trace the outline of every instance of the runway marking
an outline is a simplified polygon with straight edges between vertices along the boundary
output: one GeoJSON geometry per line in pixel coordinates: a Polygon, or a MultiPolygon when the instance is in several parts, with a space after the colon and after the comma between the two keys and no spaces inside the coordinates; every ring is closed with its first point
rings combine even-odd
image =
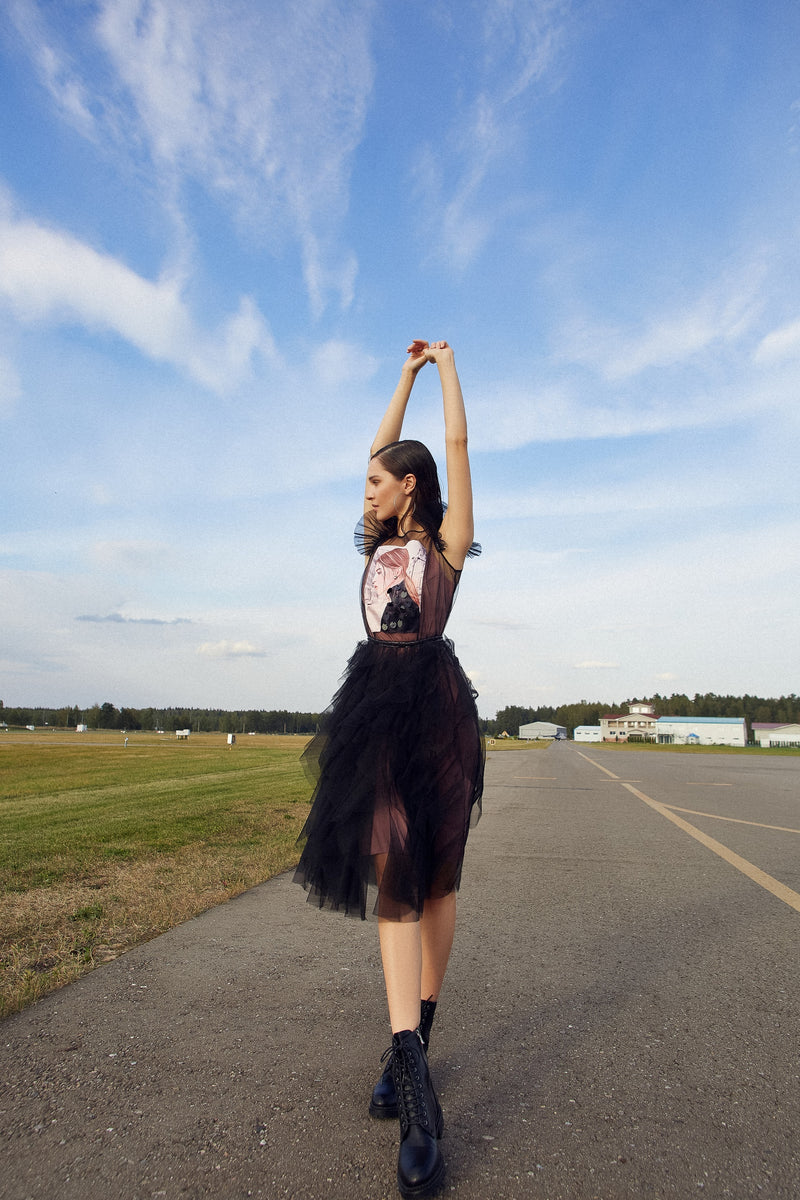
{"type": "Polygon", "coordinates": [[[588,762],[602,771],[613,780],[620,782],[620,777],[616,775],[611,771],[586,755],[583,752],[577,751],[580,757],[584,758],[588,762]]]}
{"type": "MultiPolygon", "coordinates": [[[[663,804],[651,798],[628,783],[618,780],[626,789],[658,813],[663,816],[754,882],[796,911],[800,913],[800,895],[796,892],[686,821],[663,804]]],[[[613,773],[582,753],[578,752],[585,760],[613,778],[613,773]]]]}
{"type": "Polygon", "coordinates": [[[800,835],[800,829],[796,829],[788,827],[781,827],[768,824],[699,811],[680,807],[675,805],[666,805],[664,806],[674,811],[696,815],[703,817],[725,821],[732,823],[738,823],[771,830],[783,832],[787,832],[800,835]]]}
{"type": "Polygon", "coordinates": [[[728,782],[718,782],[696,781],[689,781],[686,786],[718,787],[732,787],[733,785],[728,782]]]}

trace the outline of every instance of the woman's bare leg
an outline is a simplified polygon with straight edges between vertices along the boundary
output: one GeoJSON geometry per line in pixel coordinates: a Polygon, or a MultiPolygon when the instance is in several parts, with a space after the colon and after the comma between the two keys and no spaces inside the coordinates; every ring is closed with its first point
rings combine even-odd
{"type": "Polygon", "coordinates": [[[422,957],[420,994],[422,999],[438,1000],[448,963],[454,937],[456,914],[456,894],[455,890],[438,899],[429,898],[425,903],[420,923],[420,932],[422,957]]]}
{"type": "Polygon", "coordinates": [[[446,971],[453,942],[456,916],[456,894],[455,890],[439,899],[427,899],[420,921],[378,919],[379,937],[392,1032],[416,1028],[420,1019],[420,998],[437,1000],[446,971]]]}
{"type": "Polygon", "coordinates": [[[416,920],[398,921],[379,918],[378,924],[381,952],[392,1033],[416,1029],[420,1020],[420,996],[422,965],[422,951],[421,922],[416,920]]]}

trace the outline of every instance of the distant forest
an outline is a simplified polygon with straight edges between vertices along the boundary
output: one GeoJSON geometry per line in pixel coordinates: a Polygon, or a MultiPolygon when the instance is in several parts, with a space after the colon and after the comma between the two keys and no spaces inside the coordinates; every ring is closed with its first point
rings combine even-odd
{"type": "MultiPolygon", "coordinates": [[[[287,734],[312,734],[317,730],[320,714],[282,710],[227,710],[173,707],[167,708],[116,708],[110,701],[83,709],[77,706],[50,708],[46,706],[5,707],[0,700],[0,722],[12,726],[49,726],[66,728],[86,724],[90,729],[161,730],[168,732],[187,728],[195,732],[287,734]]],[[[481,722],[484,733],[491,737],[506,733],[516,737],[520,725],[542,720],[565,726],[570,736],[577,725],[598,725],[602,715],[627,711],[628,703],[651,702],[657,716],[745,717],[749,725],[754,722],[800,723],[800,698],[794,694],[778,698],[707,694],[661,696],[657,693],[651,697],[636,697],[621,702],[585,701],[557,706],[528,707],[512,705],[498,711],[494,719],[484,718],[481,722]]]]}
{"type": "Polygon", "coordinates": [[[84,723],[91,729],[139,730],[172,732],[189,728],[194,732],[243,733],[288,733],[311,734],[317,730],[319,714],[279,710],[265,711],[247,710],[233,711],[177,707],[136,709],[125,707],[118,709],[109,702],[82,709],[77,706],[69,706],[55,709],[44,706],[24,707],[5,707],[0,701],[0,721],[12,726],[43,725],[70,728],[84,723]]]}

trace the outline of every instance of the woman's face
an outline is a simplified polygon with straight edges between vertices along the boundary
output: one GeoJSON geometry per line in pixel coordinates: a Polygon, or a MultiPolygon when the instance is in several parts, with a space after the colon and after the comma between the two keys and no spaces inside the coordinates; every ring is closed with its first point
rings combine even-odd
{"type": "Polygon", "coordinates": [[[414,477],[409,475],[402,480],[395,477],[383,466],[378,458],[373,458],[369,465],[365,495],[366,504],[372,508],[376,518],[380,521],[385,521],[394,516],[400,518],[408,506],[410,493],[413,489],[414,477]]]}
{"type": "Polygon", "coordinates": [[[404,574],[402,567],[394,567],[384,563],[379,560],[375,565],[373,582],[376,590],[382,593],[386,592],[403,578],[404,574]]]}

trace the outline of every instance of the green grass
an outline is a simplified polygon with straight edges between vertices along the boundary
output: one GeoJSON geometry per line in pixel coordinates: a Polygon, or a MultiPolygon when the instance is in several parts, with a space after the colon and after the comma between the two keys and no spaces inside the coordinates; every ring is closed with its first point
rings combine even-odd
{"type": "Polygon", "coordinates": [[[293,865],[297,857],[295,842],[308,810],[309,787],[299,761],[306,737],[248,737],[229,748],[223,735],[194,735],[187,743],[153,735],[131,735],[127,749],[120,734],[46,733],[0,740],[0,962],[3,978],[0,990],[0,1015],[4,1015],[157,933],[293,865]]]}
{"type": "MultiPolygon", "coordinates": [[[[298,763],[301,744],[285,749],[265,738],[242,747],[171,744],[123,749],[93,746],[43,750],[36,747],[4,750],[13,759],[13,768],[0,778],[0,818],[3,836],[0,846],[0,893],[88,874],[108,859],[136,860],[150,854],[170,854],[199,843],[221,847],[254,845],[275,832],[276,817],[298,816],[293,807],[307,798],[308,789],[298,763]]],[[[286,832],[278,821],[278,833],[286,832]]]]}
{"type": "Polygon", "coordinates": [[[533,749],[540,749],[547,748],[551,743],[552,739],[526,739],[520,740],[513,738],[486,738],[486,749],[491,752],[500,751],[523,751],[533,749]]]}

